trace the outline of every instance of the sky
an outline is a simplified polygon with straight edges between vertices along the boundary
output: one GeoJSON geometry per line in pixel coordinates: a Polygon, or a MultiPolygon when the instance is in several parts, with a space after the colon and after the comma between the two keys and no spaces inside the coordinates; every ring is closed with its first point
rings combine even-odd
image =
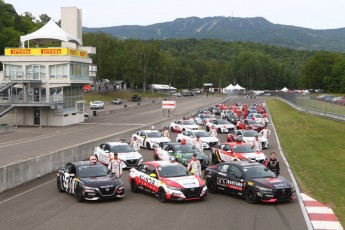
{"type": "Polygon", "coordinates": [[[115,0],[4,0],[5,2],[13,5],[19,15],[25,12],[31,12],[37,19],[40,14],[46,14],[51,17],[56,21],[60,21],[60,7],[74,6],[82,10],[83,24],[84,27],[103,27],[125,25],[148,25],[163,22],[172,21],[178,18],[184,18],[192,16],[201,17],[220,16],[247,17],[263,17],[273,23],[278,24],[291,25],[308,28],[317,29],[332,29],[345,27],[345,0],[237,0],[121,0],[123,1],[115,0]]]}

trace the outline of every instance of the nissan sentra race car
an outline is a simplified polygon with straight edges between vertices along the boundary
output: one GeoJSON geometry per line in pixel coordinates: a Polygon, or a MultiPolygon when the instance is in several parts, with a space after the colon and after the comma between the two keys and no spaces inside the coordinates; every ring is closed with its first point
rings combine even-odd
{"type": "Polygon", "coordinates": [[[139,191],[144,191],[154,195],[162,202],[166,202],[168,200],[175,200],[179,201],[186,200],[191,200],[204,199],[207,195],[207,188],[204,181],[199,177],[191,174],[185,167],[178,163],[174,163],[163,161],[154,161],[150,162],[146,162],[139,165],[138,167],[130,169],[129,178],[129,182],[131,187],[131,191],[135,193],[139,191]]]}
{"type": "Polygon", "coordinates": [[[203,130],[192,130],[190,131],[185,131],[177,135],[176,140],[176,142],[181,142],[183,138],[184,139],[185,139],[187,143],[191,143],[191,144],[196,140],[196,136],[199,136],[203,144],[203,149],[209,149],[219,143],[219,139],[216,137],[211,137],[208,132],[207,132],[203,130]]]}
{"type": "Polygon", "coordinates": [[[170,124],[170,130],[173,132],[182,132],[188,130],[196,130],[200,129],[200,126],[194,123],[193,121],[189,120],[176,120],[170,124]]]}
{"type": "Polygon", "coordinates": [[[254,130],[237,130],[236,129],[235,134],[242,138],[243,141],[250,144],[254,141],[256,136],[258,136],[262,144],[262,148],[268,148],[269,146],[269,141],[263,136],[256,131],[254,130]]]}
{"type": "Polygon", "coordinates": [[[251,144],[246,143],[242,142],[224,142],[216,146],[216,148],[211,150],[211,159],[214,164],[217,164],[221,162],[226,162],[240,160],[244,160],[248,161],[249,160],[253,160],[259,163],[263,164],[266,158],[265,154],[259,151],[257,151],[252,148],[251,149],[251,144]]]}
{"type": "Polygon", "coordinates": [[[92,163],[88,161],[81,161],[73,163],[68,163],[58,171],[57,176],[57,190],[60,192],[66,192],[74,195],[77,201],[80,202],[84,200],[93,200],[115,198],[122,198],[124,195],[124,189],[122,181],[119,179],[114,177],[109,171],[107,167],[100,163],[92,163]]]}
{"type": "Polygon", "coordinates": [[[295,200],[295,189],[292,183],[281,176],[276,177],[274,173],[261,164],[247,161],[235,161],[231,162],[227,162],[212,166],[210,166],[205,170],[204,175],[209,193],[216,193],[220,191],[245,198],[248,203],[256,203],[257,201],[270,202],[295,200]]]}
{"type": "Polygon", "coordinates": [[[206,131],[210,131],[211,127],[214,126],[217,130],[217,132],[222,133],[227,133],[234,130],[237,127],[228,121],[224,119],[215,119],[213,120],[208,120],[210,121],[206,123],[206,131]]]}
{"type": "Polygon", "coordinates": [[[133,134],[137,136],[140,146],[141,146],[148,149],[149,150],[153,148],[155,144],[161,145],[172,141],[169,138],[162,136],[161,132],[160,132],[156,130],[141,130],[133,134]]]}
{"type": "Polygon", "coordinates": [[[138,152],[137,152],[130,146],[126,143],[116,142],[108,142],[102,144],[94,149],[94,156],[96,156],[98,161],[106,165],[108,165],[112,153],[118,153],[118,158],[122,160],[122,168],[129,168],[137,165],[142,162],[143,162],[143,156],[138,152]]]}

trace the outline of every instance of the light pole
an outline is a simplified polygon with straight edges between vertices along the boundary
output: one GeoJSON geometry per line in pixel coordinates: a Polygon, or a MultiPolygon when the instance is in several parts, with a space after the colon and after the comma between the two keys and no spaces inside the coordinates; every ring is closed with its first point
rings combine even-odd
{"type": "Polygon", "coordinates": [[[171,89],[171,79],[173,72],[173,71],[171,68],[169,79],[169,97],[168,97],[170,101],[171,89]]]}

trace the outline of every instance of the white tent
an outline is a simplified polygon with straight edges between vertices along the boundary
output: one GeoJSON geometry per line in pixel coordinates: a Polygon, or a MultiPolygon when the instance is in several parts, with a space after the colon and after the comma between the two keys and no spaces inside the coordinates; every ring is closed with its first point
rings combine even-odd
{"type": "Polygon", "coordinates": [[[49,22],[42,27],[36,31],[30,34],[22,36],[20,38],[21,44],[23,48],[24,46],[26,41],[33,41],[37,44],[40,44],[53,41],[58,41],[71,42],[75,43],[79,45],[82,45],[82,40],[73,36],[69,34],[63,30],[51,19],[49,22]]]}
{"type": "Polygon", "coordinates": [[[290,91],[289,90],[288,88],[284,87],[285,88],[281,89],[281,91],[286,92],[290,91]]]}
{"type": "Polygon", "coordinates": [[[227,90],[231,90],[235,89],[233,85],[231,84],[223,89],[227,90]]]}
{"type": "Polygon", "coordinates": [[[235,87],[234,85],[234,89],[241,90],[245,90],[245,88],[241,87],[238,83],[235,87]]]}

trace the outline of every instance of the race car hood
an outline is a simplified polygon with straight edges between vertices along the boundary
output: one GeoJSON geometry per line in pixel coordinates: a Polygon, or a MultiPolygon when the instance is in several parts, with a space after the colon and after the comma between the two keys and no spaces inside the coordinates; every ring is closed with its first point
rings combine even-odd
{"type": "MultiPolygon", "coordinates": [[[[248,143],[251,142],[253,142],[255,139],[255,137],[242,137],[243,140],[248,143]]],[[[260,138],[259,136],[259,140],[262,142],[267,142],[267,139],[265,137],[261,136],[260,138]]]]}
{"type": "Polygon", "coordinates": [[[200,137],[200,140],[203,142],[208,142],[206,143],[213,142],[219,142],[219,139],[215,137],[200,137]]]}
{"type": "Polygon", "coordinates": [[[240,154],[248,159],[256,159],[254,160],[258,159],[263,160],[266,158],[264,154],[261,152],[257,153],[240,153],[240,154]]]}
{"type": "Polygon", "coordinates": [[[88,187],[97,188],[116,187],[122,183],[120,179],[113,178],[109,176],[105,176],[107,177],[99,177],[83,178],[79,178],[80,182],[84,185],[88,187]]]}
{"type": "Polygon", "coordinates": [[[159,137],[155,138],[150,138],[151,141],[157,143],[168,142],[172,141],[168,138],[166,137],[159,137]]]}
{"type": "Polygon", "coordinates": [[[278,178],[259,178],[253,179],[256,185],[262,186],[274,189],[291,188],[291,183],[283,177],[281,176],[276,177],[278,178]]]}
{"type": "Polygon", "coordinates": [[[138,159],[142,157],[142,155],[140,153],[136,152],[129,152],[127,153],[118,153],[118,158],[124,161],[126,160],[133,159],[138,159]]]}
{"type": "Polygon", "coordinates": [[[192,188],[199,187],[204,185],[204,182],[200,179],[195,176],[191,175],[190,176],[176,177],[166,178],[162,178],[162,181],[168,185],[171,186],[182,188],[192,188]]]}
{"type": "Polygon", "coordinates": [[[184,125],[184,128],[189,129],[199,129],[199,126],[197,125],[184,125]]]}
{"type": "Polygon", "coordinates": [[[231,124],[221,124],[218,126],[222,127],[231,128],[229,129],[235,128],[235,125],[231,124]]]}

